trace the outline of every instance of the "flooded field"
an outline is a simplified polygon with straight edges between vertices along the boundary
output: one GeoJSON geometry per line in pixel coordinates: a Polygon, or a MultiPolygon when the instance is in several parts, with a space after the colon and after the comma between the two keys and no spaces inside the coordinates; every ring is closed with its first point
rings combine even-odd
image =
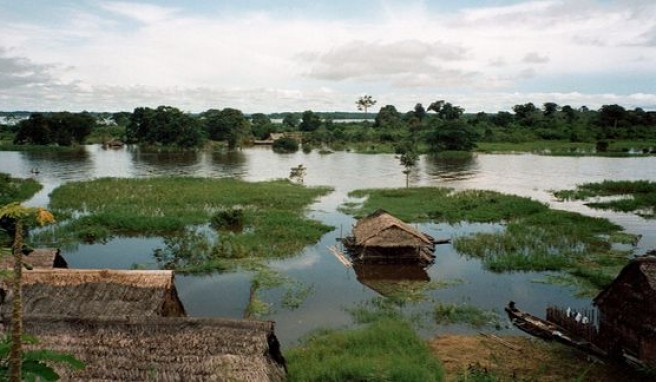
{"type": "MultiPolygon", "coordinates": [[[[253,148],[235,152],[195,153],[143,153],[135,149],[106,150],[94,145],[79,153],[48,153],[0,152],[1,171],[17,177],[34,177],[46,187],[27,204],[48,205],[48,193],[65,182],[103,177],[142,177],[172,175],[189,175],[204,177],[233,177],[250,181],[286,178],[292,167],[302,164],[308,169],[304,184],[332,186],[335,190],[312,205],[308,215],[336,228],[294,257],[270,262],[269,266],[309,292],[300,304],[284,304],[284,287],[260,291],[262,300],[272,305],[272,311],[262,318],[276,321],[276,331],[283,344],[291,344],[304,334],[318,327],[340,327],[352,324],[351,316],[347,310],[395,292],[393,288],[408,286],[403,281],[412,280],[421,297],[403,304],[404,312],[430,323],[432,307],[439,303],[468,304],[502,313],[503,307],[510,299],[526,310],[541,314],[549,303],[584,308],[590,305],[589,298],[576,298],[570,288],[534,282],[544,278],[545,272],[494,273],[483,269],[479,260],[463,257],[449,244],[437,245],[435,263],[427,269],[355,269],[346,267],[327,249],[349,232],[354,220],[336,209],[349,199],[348,192],[359,188],[405,187],[405,176],[397,158],[392,155],[370,155],[341,152],[323,155],[316,153],[275,154],[267,148],[253,148]]],[[[556,208],[607,218],[625,228],[629,233],[643,235],[634,251],[638,254],[656,247],[656,229],[651,221],[629,214],[593,210],[577,202],[557,202],[549,191],[574,188],[576,184],[606,180],[656,180],[656,158],[555,157],[531,155],[502,155],[480,154],[469,159],[449,160],[424,157],[410,177],[411,186],[438,186],[458,189],[485,189],[534,198],[556,208]]],[[[232,272],[198,276],[175,276],[179,294],[189,315],[243,317],[248,304],[253,274],[249,272],[232,272]]],[[[156,237],[115,238],[104,244],[82,244],[74,248],[63,248],[62,253],[71,268],[98,268],[129,269],[133,267],[157,268],[153,251],[164,246],[162,238],[156,237]]],[[[459,237],[471,233],[503,229],[497,224],[429,224],[416,225],[419,229],[438,239],[459,237]]],[[[424,334],[469,332],[470,328],[458,325],[444,326],[424,325],[424,334]]],[[[503,316],[500,330],[516,333],[514,329],[505,328],[503,316]]]]}

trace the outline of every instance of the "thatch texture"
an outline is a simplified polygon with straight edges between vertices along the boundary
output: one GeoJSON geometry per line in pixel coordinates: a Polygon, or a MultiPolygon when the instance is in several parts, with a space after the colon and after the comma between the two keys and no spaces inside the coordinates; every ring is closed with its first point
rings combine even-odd
{"type": "Polygon", "coordinates": [[[403,222],[397,218],[382,210],[378,210],[372,214],[358,221],[353,228],[352,236],[347,238],[344,242],[355,261],[381,262],[404,262],[428,264],[434,260],[434,239],[430,236],[419,231],[410,225],[403,222]]]}
{"type": "Polygon", "coordinates": [[[141,318],[110,318],[106,317],[82,319],[45,316],[32,316],[25,319],[25,331],[39,339],[38,348],[45,348],[73,354],[88,366],[83,370],[58,369],[64,381],[283,381],[285,376],[284,363],[274,331],[273,322],[236,320],[213,318],[165,318],[161,317],[141,318]]]}
{"type": "MultiPolygon", "coordinates": [[[[28,255],[22,257],[24,262],[32,268],[37,269],[68,268],[67,264],[65,260],[61,255],[59,249],[47,248],[40,248],[33,251],[28,255]]],[[[0,259],[0,268],[5,269],[13,267],[13,256],[2,256],[0,259]]]]}
{"type": "Polygon", "coordinates": [[[624,267],[614,281],[594,299],[594,303],[599,309],[599,346],[614,354],[621,351],[637,358],[651,367],[656,367],[656,257],[650,256],[636,258],[624,267]]]}
{"type": "MultiPolygon", "coordinates": [[[[173,271],[92,270],[41,270],[37,269],[23,273],[23,310],[26,315],[44,314],[83,317],[112,315],[117,316],[168,316],[177,317],[185,315],[184,307],[178,297],[174,282],[173,271]]],[[[0,308],[3,315],[10,314],[11,297],[8,281],[4,281],[0,284],[7,294],[7,300],[0,308]]]]}
{"type": "Polygon", "coordinates": [[[433,246],[433,239],[429,236],[382,210],[378,210],[372,214],[358,221],[353,229],[353,237],[355,246],[368,247],[391,248],[416,248],[433,246]]]}

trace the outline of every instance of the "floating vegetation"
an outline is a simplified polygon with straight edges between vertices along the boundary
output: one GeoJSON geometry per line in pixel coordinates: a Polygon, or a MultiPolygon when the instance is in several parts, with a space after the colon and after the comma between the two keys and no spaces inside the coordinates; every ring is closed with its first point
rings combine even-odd
{"type": "Polygon", "coordinates": [[[406,189],[360,190],[352,192],[350,196],[369,197],[360,205],[342,206],[343,211],[356,215],[365,214],[370,211],[383,208],[407,221],[458,222],[496,222],[504,224],[505,229],[490,233],[482,232],[456,237],[453,241],[454,248],[461,254],[480,259],[485,268],[495,272],[518,271],[567,271],[570,275],[585,279],[591,279],[597,288],[602,288],[628,260],[629,252],[616,249],[613,244],[636,243],[637,236],[623,232],[621,227],[607,220],[564,211],[551,210],[545,205],[531,199],[489,191],[469,191],[457,192],[444,188],[412,188],[406,189]]]}
{"type": "Polygon", "coordinates": [[[441,325],[460,324],[467,324],[477,328],[485,326],[491,326],[500,327],[500,316],[494,311],[486,310],[467,304],[453,304],[439,303],[434,308],[434,317],[436,322],[441,325]]]}
{"type": "Polygon", "coordinates": [[[445,378],[442,366],[431,352],[427,343],[420,338],[406,321],[396,318],[386,318],[375,321],[363,328],[352,330],[320,330],[305,338],[300,345],[285,352],[288,368],[287,381],[377,381],[422,382],[441,381],[445,378]]]}
{"type": "Polygon", "coordinates": [[[89,181],[67,183],[54,190],[51,196],[51,207],[56,211],[74,217],[59,226],[54,235],[60,239],[81,240],[91,237],[97,240],[113,235],[160,235],[167,238],[168,251],[160,253],[160,261],[168,267],[190,271],[223,269],[225,259],[263,258],[292,256],[309,244],[316,242],[330,227],[304,217],[303,209],[318,197],[330,191],[328,187],[306,187],[283,180],[255,183],[245,182],[233,179],[215,179],[184,177],[126,179],[106,178],[89,181]],[[221,231],[215,243],[203,243],[202,238],[193,234],[193,230],[185,231],[185,227],[206,225],[211,222],[223,229],[246,223],[249,229],[237,232],[221,231]],[[193,248],[202,252],[192,254],[185,247],[193,248]]]}
{"type": "Polygon", "coordinates": [[[578,200],[587,201],[585,204],[593,208],[602,209],[609,209],[614,211],[627,212],[634,212],[640,216],[647,218],[652,218],[656,217],[656,182],[643,180],[635,181],[613,181],[607,180],[597,183],[588,183],[577,186],[575,190],[564,190],[552,192],[559,200],[578,200]],[[614,197],[612,196],[621,197],[603,201],[588,201],[593,198],[608,197],[614,197]]]}

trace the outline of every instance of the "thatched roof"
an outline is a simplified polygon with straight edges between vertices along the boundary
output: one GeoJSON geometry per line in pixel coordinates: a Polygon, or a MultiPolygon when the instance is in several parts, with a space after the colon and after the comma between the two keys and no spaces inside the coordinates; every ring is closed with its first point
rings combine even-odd
{"type": "MultiPolygon", "coordinates": [[[[23,303],[25,315],[44,314],[74,316],[78,317],[111,315],[120,316],[185,316],[185,311],[177,295],[172,271],[92,270],[71,270],[65,269],[37,270],[23,272],[23,303]]],[[[3,315],[8,314],[11,298],[9,281],[5,280],[0,285],[7,295],[7,302],[0,307],[3,315]]]]}
{"type": "MultiPolygon", "coordinates": [[[[41,249],[36,249],[28,255],[23,257],[23,261],[28,264],[34,269],[67,268],[67,264],[64,258],[60,254],[59,249],[49,248],[39,248],[41,249]]],[[[8,255],[0,257],[0,268],[4,269],[13,267],[13,257],[8,255]]]]}
{"type": "Polygon", "coordinates": [[[24,324],[25,332],[37,337],[40,342],[36,347],[71,353],[86,364],[85,370],[58,369],[64,381],[257,381],[283,381],[285,374],[284,363],[274,331],[273,322],[236,320],[213,318],[167,318],[161,317],[139,318],[111,318],[107,317],[83,319],[46,316],[32,316],[25,319],[24,324]]]}
{"type": "Polygon", "coordinates": [[[628,298],[627,293],[631,291],[631,295],[639,295],[644,304],[651,306],[656,305],[656,255],[638,257],[634,259],[622,269],[613,282],[597,295],[594,299],[595,305],[602,305],[606,300],[610,299],[615,300],[614,295],[618,295],[617,298],[624,301],[628,298]]]}
{"type": "Polygon", "coordinates": [[[414,248],[425,247],[432,247],[434,242],[432,238],[400,220],[383,210],[379,210],[358,221],[353,229],[353,245],[360,247],[370,247],[389,248],[410,247],[414,248]]]}

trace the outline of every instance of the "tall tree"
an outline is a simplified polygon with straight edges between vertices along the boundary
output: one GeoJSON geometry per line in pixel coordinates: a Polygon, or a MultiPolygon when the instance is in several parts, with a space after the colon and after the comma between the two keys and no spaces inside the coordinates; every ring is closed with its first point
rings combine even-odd
{"type": "Polygon", "coordinates": [[[375,105],[378,102],[370,95],[366,95],[366,94],[362,96],[356,101],[356,103],[357,109],[365,112],[365,118],[367,117],[367,113],[369,108],[375,105]]]}
{"type": "Polygon", "coordinates": [[[226,140],[230,149],[234,148],[238,146],[243,138],[250,130],[250,123],[239,109],[226,108],[222,110],[211,109],[203,113],[201,117],[204,121],[206,130],[210,138],[214,140],[226,140]]]}
{"type": "Polygon", "coordinates": [[[394,128],[398,127],[401,123],[401,115],[393,105],[386,105],[380,109],[378,113],[375,118],[374,127],[387,128],[394,128]]]}
{"type": "Polygon", "coordinates": [[[321,119],[319,115],[315,113],[310,110],[307,110],[302,113],[301,122],[298,128],[302,131],[311,132],[317,130],[321,125],[321,119]]]}

